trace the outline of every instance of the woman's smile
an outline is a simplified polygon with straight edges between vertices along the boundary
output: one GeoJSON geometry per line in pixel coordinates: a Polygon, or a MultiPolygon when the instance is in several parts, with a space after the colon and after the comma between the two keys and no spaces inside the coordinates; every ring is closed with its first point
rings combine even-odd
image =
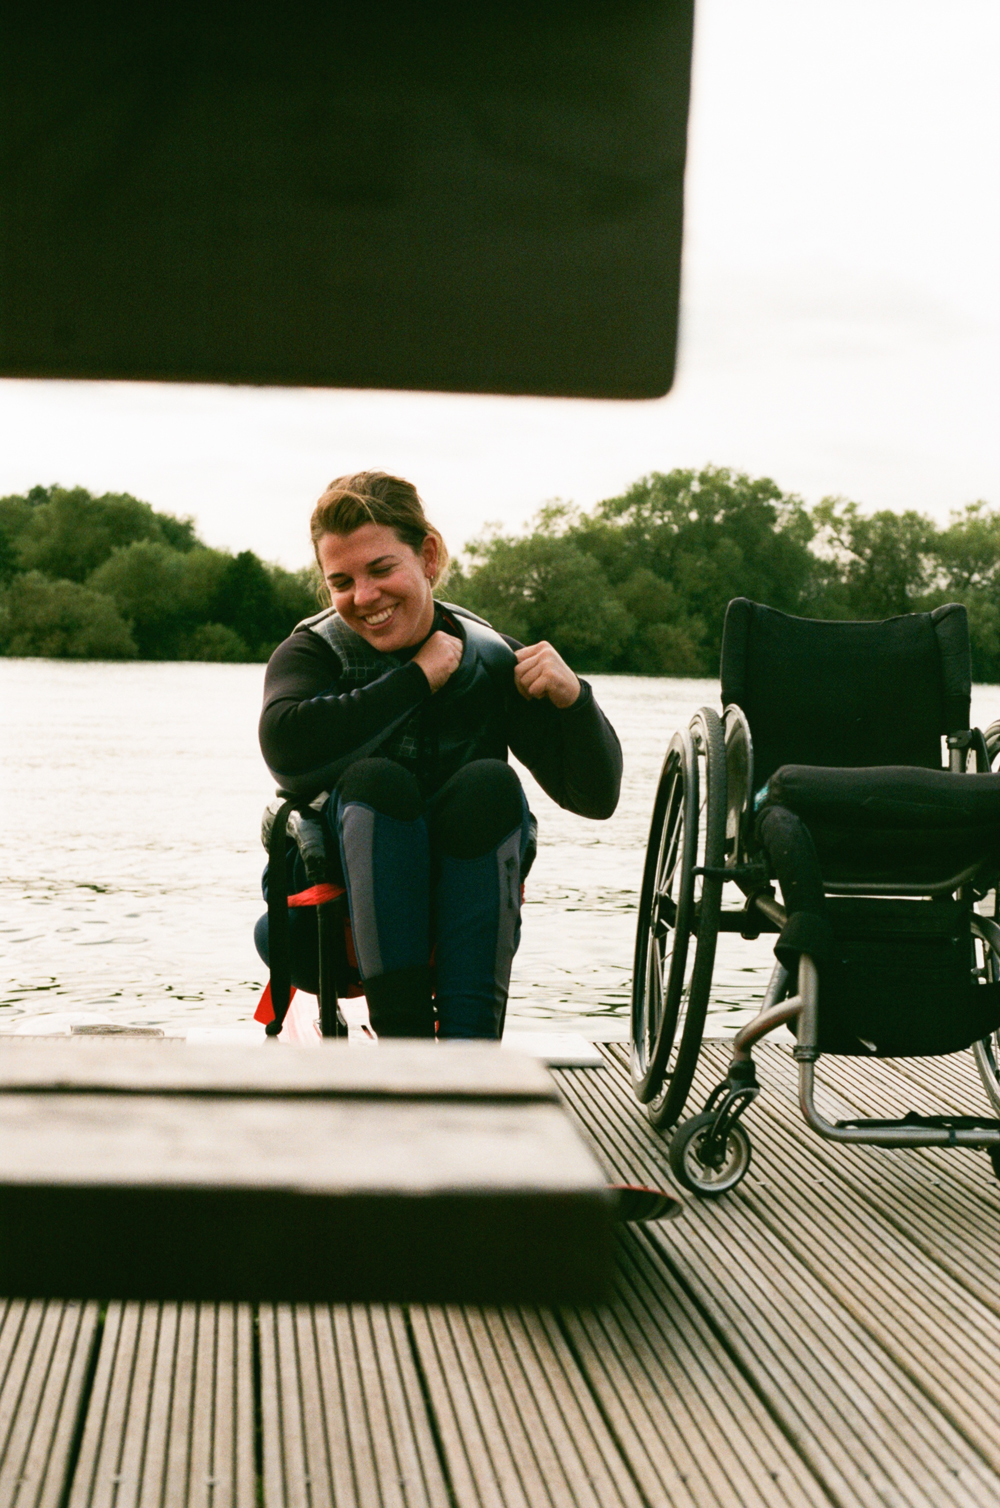
{"type": "Polygon", "coordinates": [[[364,615],[364,620],[370,628],[380,627],[389,621],[395,611],[395,603],[393,605],[373,614],[364,615]]]}

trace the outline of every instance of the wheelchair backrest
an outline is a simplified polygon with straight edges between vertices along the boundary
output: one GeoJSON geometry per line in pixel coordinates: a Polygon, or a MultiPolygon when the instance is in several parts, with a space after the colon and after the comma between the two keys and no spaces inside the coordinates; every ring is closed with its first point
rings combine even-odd
{"type": "Polygon", "coordinates": [[[879,621],[829,621],[798,618],[741,597],[729,602],[723,632],[721,671],[723,705],[738,703],[748,720],[754,745],[754,785],[758,790],[782,764],[837,766],[906,765],[939,768],[942,763],[941,736],[969,728],[971,669],[966,608],[956,604],[879,621]]]}

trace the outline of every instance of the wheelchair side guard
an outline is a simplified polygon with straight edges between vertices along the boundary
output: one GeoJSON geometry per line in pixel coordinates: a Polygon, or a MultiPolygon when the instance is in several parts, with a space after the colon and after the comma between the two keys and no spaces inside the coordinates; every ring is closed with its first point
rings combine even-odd
{"type": "Polygon", "coordinates": [[[727,1078],[712,1091],[700,1115],[677,1126],[669,1147],[670,1166],[682,1186],[703,1197],[714,1196],[734,1187],[746,1173],[750,1160],[749,1138],[738,1120],[760,1092],[751,1055],[752,1045],[777,1026],[798,1017],[797,1043],[793,1051],[799,1070],[799,1104],[807,1125],[824,1139],[844,1143],[891,1147],[958,1146],[987,1150],[996,1176],[1000,1177],[1000,1120],[975,1116],[921,1116],[913,1112],[898,1120],[859,1118],[829,1123],[815,1105],[815,1064],[818,1058],[818,968],[815,960],[804,952],[799,958],[797,995],[783,1000],[789,975],[780,964],[775,969],[759,1015],[736,1035],[727,1078]]]}
{"type": "Polygon", "coordinates": [[[837,1123],[827,1122],[815,1105],[815,1064],[818,1057],[818,972],[814,961],[803,953],[799,966],[799,991],[801,1006],[797,1044],[792,1053],[799,1065],[799,1103],[805,1120],[813,1130],[826,1139],[840,1142],[891,1147],[960,1146],[985,1149],[1000,1151],[1000,1120],[956,1117],[920,1117],[912,1114],[895,1121],[859,1119],[837,1123]]]}

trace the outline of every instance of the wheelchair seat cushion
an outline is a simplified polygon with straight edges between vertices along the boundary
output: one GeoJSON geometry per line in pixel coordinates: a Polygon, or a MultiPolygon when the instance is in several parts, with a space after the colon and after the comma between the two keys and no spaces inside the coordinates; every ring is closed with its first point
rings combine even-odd
{"type": "Polygon", "coordinates": [[[785,764],[771,776],[766,789],[765,807],[780,806],[797,814],[807,826],[815,842],[824,880],[913,884],[940,881],[974,866],[1000,864],[1000,775],[966,774],[904,766],[841,768],[785,764]]]}
{"type": "Polygon", "coordinates": [[[825,824],[838,823],[857,828],[884,827],[917,827],[925,831],[992,825],[1000,832],[1000,775],[964,774],[906,766],[839,768],[803,765],[784,765],[769,779],[766,800],[791,808],[806,820],[813,819],[825,824]]]}

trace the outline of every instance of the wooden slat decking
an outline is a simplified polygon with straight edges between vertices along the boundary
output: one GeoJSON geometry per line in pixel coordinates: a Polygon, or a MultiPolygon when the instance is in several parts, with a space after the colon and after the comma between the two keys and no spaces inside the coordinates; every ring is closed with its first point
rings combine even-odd
{"type": "MultiPolygon", "coordinates": [[[[755,1158],[744,1184],[717,1202],[688,1200],[681,1220],[621,1230],[615,1294],[605,1307],[560,1310],[471,1306],[289,1305],[25,1304],[0,1305],[0,1508],[419,1508],[996,1508],[1000,1498],[1000,1190],[984,1154],[957,1150],[888,1151],[831,1146],[807,1131],[796,1108],[795,1066],[786,1050],[770,1044],[756,1053],[763,1092],[747,1117],[755,1158]]],[[[985,1101],[969,1054],[938,1060],[820,1060],[820,1104],[832,1115],[984,1111],[985,1101]]],[[[663,1181],[666,1149],[632,1099],[623,1047],[609,1047],[603,1069],[558,1072],[567,1102],[615,1180],[663,1181]]],[[[724,1069],[725,1046],[707,1045],[691,1109],[724,1069]]],[[[296,1252],[289,1261],[322,1261],[322,1253],[296,1252]]]]}
{"type": "Polygon", "coordinates": [[[72,1302],[28,1302],[0,1300],[0,1505],[11,1508],[61,1508],[98,1328],[98,1305],[72,1302]]]}
{"type": "Polygon", "coordinates": [[[112,1303],[108,1305],[67,1508],[250,1508],[255,1502],[254,1414],[251,1312],[247,1306],[200,1304],[112,1303]]]}
{"type": "MultiPolygon", "coordinates": [[[[945,1156],[832,1147],[806,1130],[794,1105],[794,1065],[783,1050],[769,1046],[757,1053],[764,1092],[748,1119],[756,1156],[746,1183],[718,1202],[691,1202],[683,1220],[650,1232],[649,1245],[675,1274],[831,1500],[842,1504],[973,1505],[994,1508],[1000,1498],[995,1420],[1000,1402],[995,1365],[982,1374],[983,1346],[971,1354],[958,1345],[946,1357],[936,1336],[972,1325],[982,1344],[987,1334],[985,1312],[967,1304],[974,1290],[958,1282],[919,1239],[926,1226],[950,1228],[951,1266],[959,1265],[969,1225],[926,1208],[940,1198],[951,1207],[957,1178],[978,1181],[979,1214],[984,1225],[1000,1211],[986,1155],[956,1152],[952,1174],[930,1184],[945,1156]],[[908,1194],[923,1193],[924,1205],[906,1233],[897,1218],[908,1202],[897,1186],[905,1174],[908,1194]],[[932,1297],[937,1305],[915,1339],[914,1315],[925,1315],[932,1297]],[[953,1405],[945,1407],[945,1382],[950,1378],[953,1405]],[[885,1189],[892,1190],[891,1219],[886,1212],[885,1189]]],[[[622,1147],[623,1135],[644,1139],[628,1102],[623,1054],[615,1053],[619,1075],[589,1100],[590,1114],[604,1115],[603,1145],[622,1147]]],[[[694,1100],[720,1076],[727,1054],[717,1045],[705,1055],[694,1100]]],[[[884,1091],[869,1100],[869,1109],[884,1102],[897,1074],[894,1064],[869,1065],[884,1091]]],[[[841,1083],[844,1064],[831,1059],[821,1065],[826,1080],[841,1083]]],[[[981,1094],[969,1079],[967,1106],[980,1108],[981,1094]]]]}
{"type": "Polygon", "coordinates": [[[264,1502],[271,1508],[359,1508],[369,1504],[387,1508],[449,1508],[449,1498],[424,1401],[404,1311],[393,1305],[262,1305],[259,1312],[264,1502]]]}

